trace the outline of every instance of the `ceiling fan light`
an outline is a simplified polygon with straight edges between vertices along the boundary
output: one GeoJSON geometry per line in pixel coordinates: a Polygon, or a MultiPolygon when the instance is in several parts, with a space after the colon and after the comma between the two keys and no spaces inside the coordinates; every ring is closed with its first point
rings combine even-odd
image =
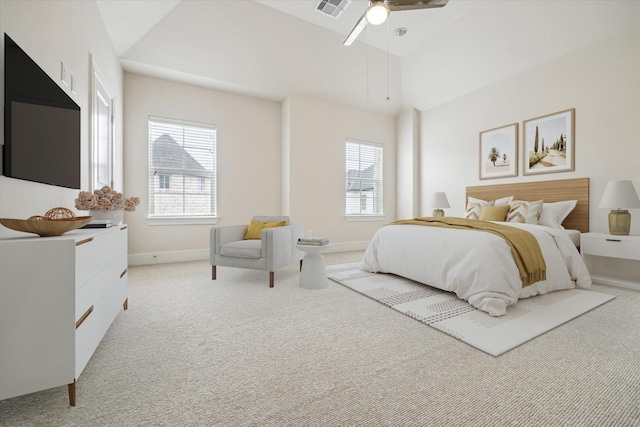
{"type": "Polygon", "coordinates": [[[379,1],[371,4],[366,11],[365,15],[367,22],[373,25],[377,25],[381,24],[386,21],[390,13],[388,5],[381,1],[379,1]]]}

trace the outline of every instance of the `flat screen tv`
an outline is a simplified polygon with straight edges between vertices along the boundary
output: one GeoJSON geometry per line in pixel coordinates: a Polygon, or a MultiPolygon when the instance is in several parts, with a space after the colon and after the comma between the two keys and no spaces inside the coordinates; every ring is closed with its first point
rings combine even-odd
{"type": "Polygon", "coordinates": [[[76,189],[80,189],[81,148],[80,117],[80,108],[55,81],[50,78],[9,36],[5,33],[5,74],[3,174],[8,177],[76,189]]]}

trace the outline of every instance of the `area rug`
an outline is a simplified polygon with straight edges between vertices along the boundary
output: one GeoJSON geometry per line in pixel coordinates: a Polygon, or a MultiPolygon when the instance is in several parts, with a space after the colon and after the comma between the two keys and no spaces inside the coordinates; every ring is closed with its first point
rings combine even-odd
{"type": "Polygon", "coordinates": [[[514,305],[509,307],[505,316],[493,317],[460,299],[453,293],[440,290],[396,275],[364,272],[359,269],[359,263],[333,265],[327,267],[328,278],[466,343],[493,356],[498,356],[615,298],[615,296],[584,289],[575,289],[559,291],[520,300],[514,305]]]}

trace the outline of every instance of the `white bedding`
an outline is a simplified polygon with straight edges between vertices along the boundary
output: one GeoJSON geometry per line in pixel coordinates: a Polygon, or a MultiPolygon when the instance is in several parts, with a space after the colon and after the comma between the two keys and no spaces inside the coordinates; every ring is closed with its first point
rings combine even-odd
{"type": "Polygon", "coordinates": [[[564,230],[537,225],[513,223],[500,223],[527,230],[535,236],[540,246],[547,268],[547,279],[522,288],[520,276],[509,247],[501,237],[485,232],[405,224],[384,226],[376,232],[365,253],[361,266],[362,270],[373,272],[392,273],[438,288],[456,293],[458,297],[493,316],[505,315],[507,307],[520,299],[557,290],[577,287],[586,288],[591,284],[590,276],[580,254],[564,230]]]}

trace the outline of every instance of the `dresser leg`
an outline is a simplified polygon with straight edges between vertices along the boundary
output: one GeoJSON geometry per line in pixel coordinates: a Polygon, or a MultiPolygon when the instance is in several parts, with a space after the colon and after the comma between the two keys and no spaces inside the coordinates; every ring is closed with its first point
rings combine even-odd
{"type": "Polygon", "coordinates": [[[73,383],[68,384],[69,402],[70,406],[76,406],[76,381],[75,378],[73,383]]]}
{"type": "Polygon", "coordinates": [[[128,298],[126,299],[125,300],[123,304],[123,309],[126,310],[128,309],[128,298]]]}

